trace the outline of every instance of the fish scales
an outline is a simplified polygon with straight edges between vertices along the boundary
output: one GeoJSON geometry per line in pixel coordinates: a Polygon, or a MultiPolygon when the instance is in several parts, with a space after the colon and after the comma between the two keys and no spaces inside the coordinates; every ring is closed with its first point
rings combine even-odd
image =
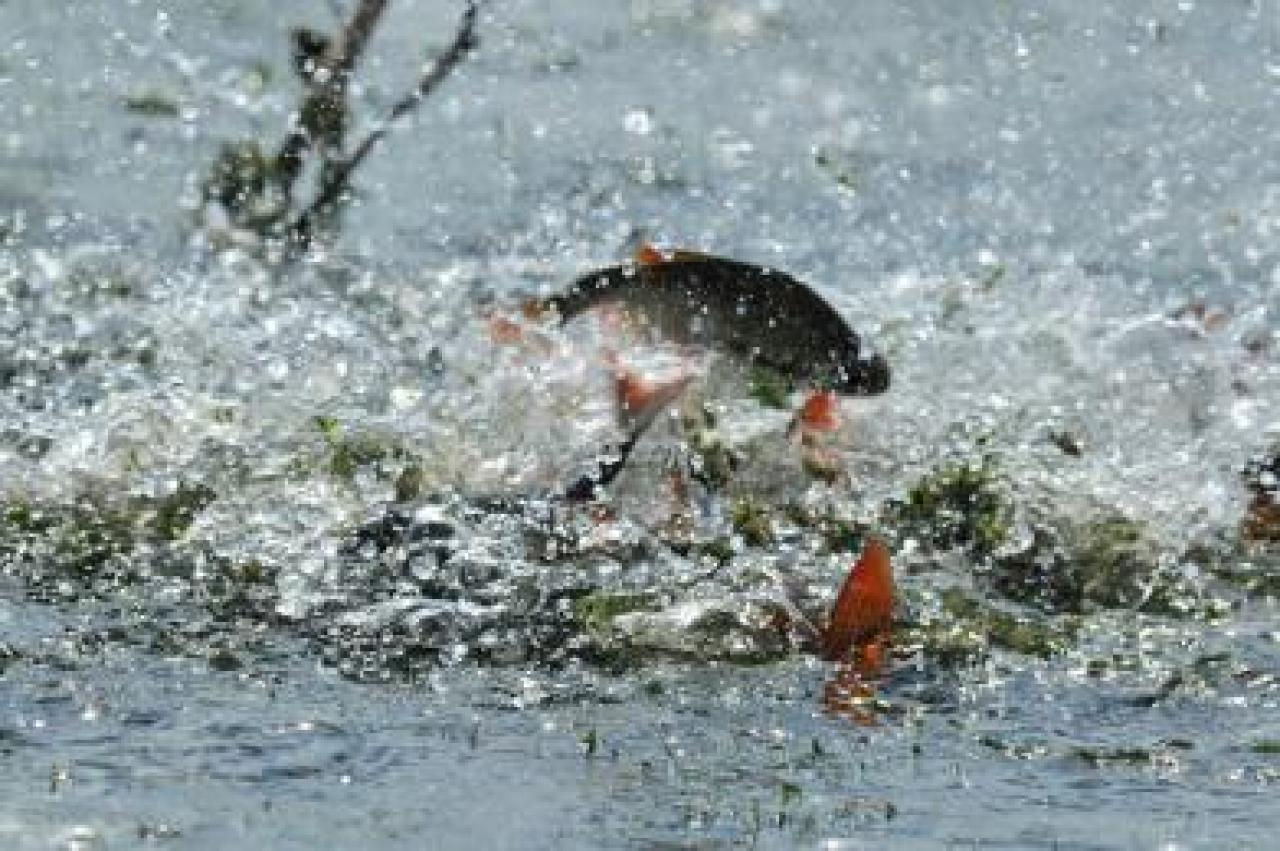
{"type": "Polygon", "coordinates": [[[545,301],[566,322],[588,310],[607,304],[619,304],[633,320],[675,343],[724,351],[739,359],[770,368],[796,380],[817,383],[845,393],[867,395],[883,392],[889,384],[888,366],[880,356],[859,359],[860,340],[840,315],[810,287],[781,271],[723,258],[700,257],[670,259],[659,263],[627,263],[601,269],[580,277],[564,292],[545,301]]]}

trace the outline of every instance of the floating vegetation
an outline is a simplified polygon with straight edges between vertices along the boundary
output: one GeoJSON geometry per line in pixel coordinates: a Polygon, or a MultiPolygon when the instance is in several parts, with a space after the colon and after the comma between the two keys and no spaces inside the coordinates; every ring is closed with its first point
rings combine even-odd
{"type": "Polygon", "coordinates": [[[7,572],[20,574],[44,594],[74,598],[85,592],[102,593],[144,581],[154,568],[139,558],[140,552],[178,542],[200,512],[215,500],[216,494],[204,485],[180,483],[171,494],[160,497],[129,497],[116,503],[88,497],[68,505],[33,503],[19,500],[0,504],[0,562],[7,572]]]}
{"type": "Polygon", "coordinates": [[[767,546],[774,541],[774,532],[769,513],[749,497],[742,497],[735,500],[732,507],[731,516],[732,527],[748,546],[759,547],[767,546]]]}
{"type": "Polygon", "coordinates": [[[574,601],[573,606],[574,615],[585,630],[592,631],[601,631],[610,628],[617,616],[642,611],[652,612],[661,609],[660,602],[652,593],[614,593],[603,591],[594,591],[574,601]]]}
{"type": "Polygon", "coordinates": [[[128,96],[124,100],[125,107],[129,112],[148,117],[175,117],[181,112],[178,100],[173,96],[157,91],[147,91],[137,94],[128,96]]]}
{"type": "Polygon", "coordinates": [[[1001,489],[993,460],[986,459],[979,462],[951,462],[928,473],[909,489],[905,500],[890,502],[882,513],[884,524],[901,539],[911,538],[937,550],[963,548],[977,558],[988,557],[1010,538],[1013,519],[1013,503],[1001,489]]]}
{"type": "Polygon", "coordinates": [[[1104,512],[1081,519],[1039,517],[1033,520],[1029,543],[1002,552],[992,559],[986,577],[996,590],[1010,599],[1052,611],[1081,613],[1091,608],[1118,608],[1176,617],[1198,614],[1201,596],[1169,556],[1163,552],[1141,524],[1116,512],[1104,512]]]}
{"type": "Polygon", "coordinates": [[[337,478],[349,481],[361,470],[369,469],[383,479],[394,481],[398,497],[410,499],[416,496],[422,485],[423,472],[419,457],[392,441],[366,433],[348,434],[340,422],[331,417],[315,417],[315,423],[328,448],[327,472],[337,478]]]}
{"type": "Polygon", "coordinates": [[[692,473],[704,486],[714,491],[721,491],[728,487],[741,462],[740,453],[729,444],[717,428],[717,418],[707,406],[703,405],[681,415],[680,423],[685,445],[692,457],[692,473]]]}
{"type": "MultiPolygon", "coordinates": [[[[1032,657],[1047,658],[1063,653],[1074,645],[1075,624],[1049,621],[1031,614],[1020,615],[1000,609],[956,588],[948,588],[940,594],[941,609],[945,616],[942,621],[946,644],[957,645],[956,636],[960,636],[959,646],[988,646],[1032,657]]],[[[926,634],[925,646],[928,653],[929,642],[926,634]]]]}
{"type": "Polygon", "coordinates": [[[760,365],[752,365],[749,374],[749,388],[748,395],[765,407],[786,410],[790,408],[790,397],[793,387],[783,374],[760,365]]]}

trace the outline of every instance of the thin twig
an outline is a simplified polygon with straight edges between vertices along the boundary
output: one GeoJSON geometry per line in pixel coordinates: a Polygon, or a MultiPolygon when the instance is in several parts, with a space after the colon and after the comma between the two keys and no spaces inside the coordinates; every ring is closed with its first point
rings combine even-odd
{"type": "Polygon", "coordinates": [[[309,92],[277,154],[276,169],[278,184],[286,198],[291,197],[294,185],[302,170],[303,155],[309,149],[320,148],[327,161],[328,151],[341,152],[346,120],[346,90],[350,76],[387,5],[388,0],[362,0],[355,12],[338,37],[329,40],[315,62],[315,68],[305,75],[308,82],[309,92]]]}
{"type": "Polygon", "coordinates": [[[476,2],[469,2],[460,22],[455,38],[445,53],[427,68],[415,88],[394,104],[387,116],[366,136],[349,157],[334,163],[334,167],[323,176],[322,183],[314,200],[298,217],[288,231],[288,244],[294,252],[303,252],[309,247],[315,217],[339,201],[348,190],[351,176],[377,143],[387,135],[395,122],[413,110],[434,91],[479,43],[475,30],[477,7],[476,2]]]}

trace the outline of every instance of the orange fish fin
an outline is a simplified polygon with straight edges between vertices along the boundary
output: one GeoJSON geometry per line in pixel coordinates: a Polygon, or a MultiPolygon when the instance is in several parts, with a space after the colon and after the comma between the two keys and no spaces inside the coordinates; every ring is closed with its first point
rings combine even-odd
{"type": "Polygon", "coordinates": [[[654,246],[648,243],[643,243],[635,250],[633,258],[634,262],[640,266],[649,266],[658,265],[667,261],[668,257],[666,253],[654,246]]]}
{"type": "Polygon", "coordinates": [[[674,262],[707,259],[710,255],[686,249],[662,249],[648,243],[643,243],[634,251],[633,260],[638,266],[654,266],[669,262],[674,262]]]}
{"type": "Polygon", "coordinates": [[[614,378],[615,394],[620,424],[630,432],[645,429],[658,413],[681,395],[692,380],[692,376],[684,375],[670,381],[654,382],[646,380],[634,372],[623,367],[615,366],[614,378]]]}
{"type": "Polygon", "coordinates": [[[801,430],[815,432],[829,432],[838,429],[841,423],[839,412],[839,397],[834,391],[815,391],[806,398],[796,415],[801,430]]]}
{"type": "Polygon", "coordinates": [[[884,670],[887,647],[887,638],[878,636],[854,648],[854,665],[856,670],[865,677],[873,678],[878,676],[884,670]]]}
{"type": "Polygon", "coordinates": [[[517,345],[524,341],[525,335],[524,328],[517,322],[499,315],[492,315],[487,320],[489,336],[494,343],[501,345],[517,345]]]}
{"type": "Polygon", "coordinates": [[[845,658],[855,645],[860,646],[888,635],[891,629],[894,600],[894,585],[888,549],[883,540],[873,537],[867,540],[861,555],[848,574],[831,609],[830,616],[821,636],[821,651],[824,658],[836,660],[845,658]]]}
{"type": "Polygon", "coordinates": [[[555,343],[536,329],[525,325],[520,322],[497,313],[491,313],[485,319],[489,338],[496,345],[515,348],[526,352],[544,356],[552,355],[555,350],[555,343]]]}

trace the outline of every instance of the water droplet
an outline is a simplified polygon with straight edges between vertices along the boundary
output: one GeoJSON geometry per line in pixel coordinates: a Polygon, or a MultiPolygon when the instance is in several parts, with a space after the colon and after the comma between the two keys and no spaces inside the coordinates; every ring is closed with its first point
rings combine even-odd
{"type": "Polygon", "coordinates": [[[623,125],[626,132],[638,135],[647,135],[653,132],[656,127],[652,110],[647,107],[636,107],[626,111],[623,121],[623,125]]]}

